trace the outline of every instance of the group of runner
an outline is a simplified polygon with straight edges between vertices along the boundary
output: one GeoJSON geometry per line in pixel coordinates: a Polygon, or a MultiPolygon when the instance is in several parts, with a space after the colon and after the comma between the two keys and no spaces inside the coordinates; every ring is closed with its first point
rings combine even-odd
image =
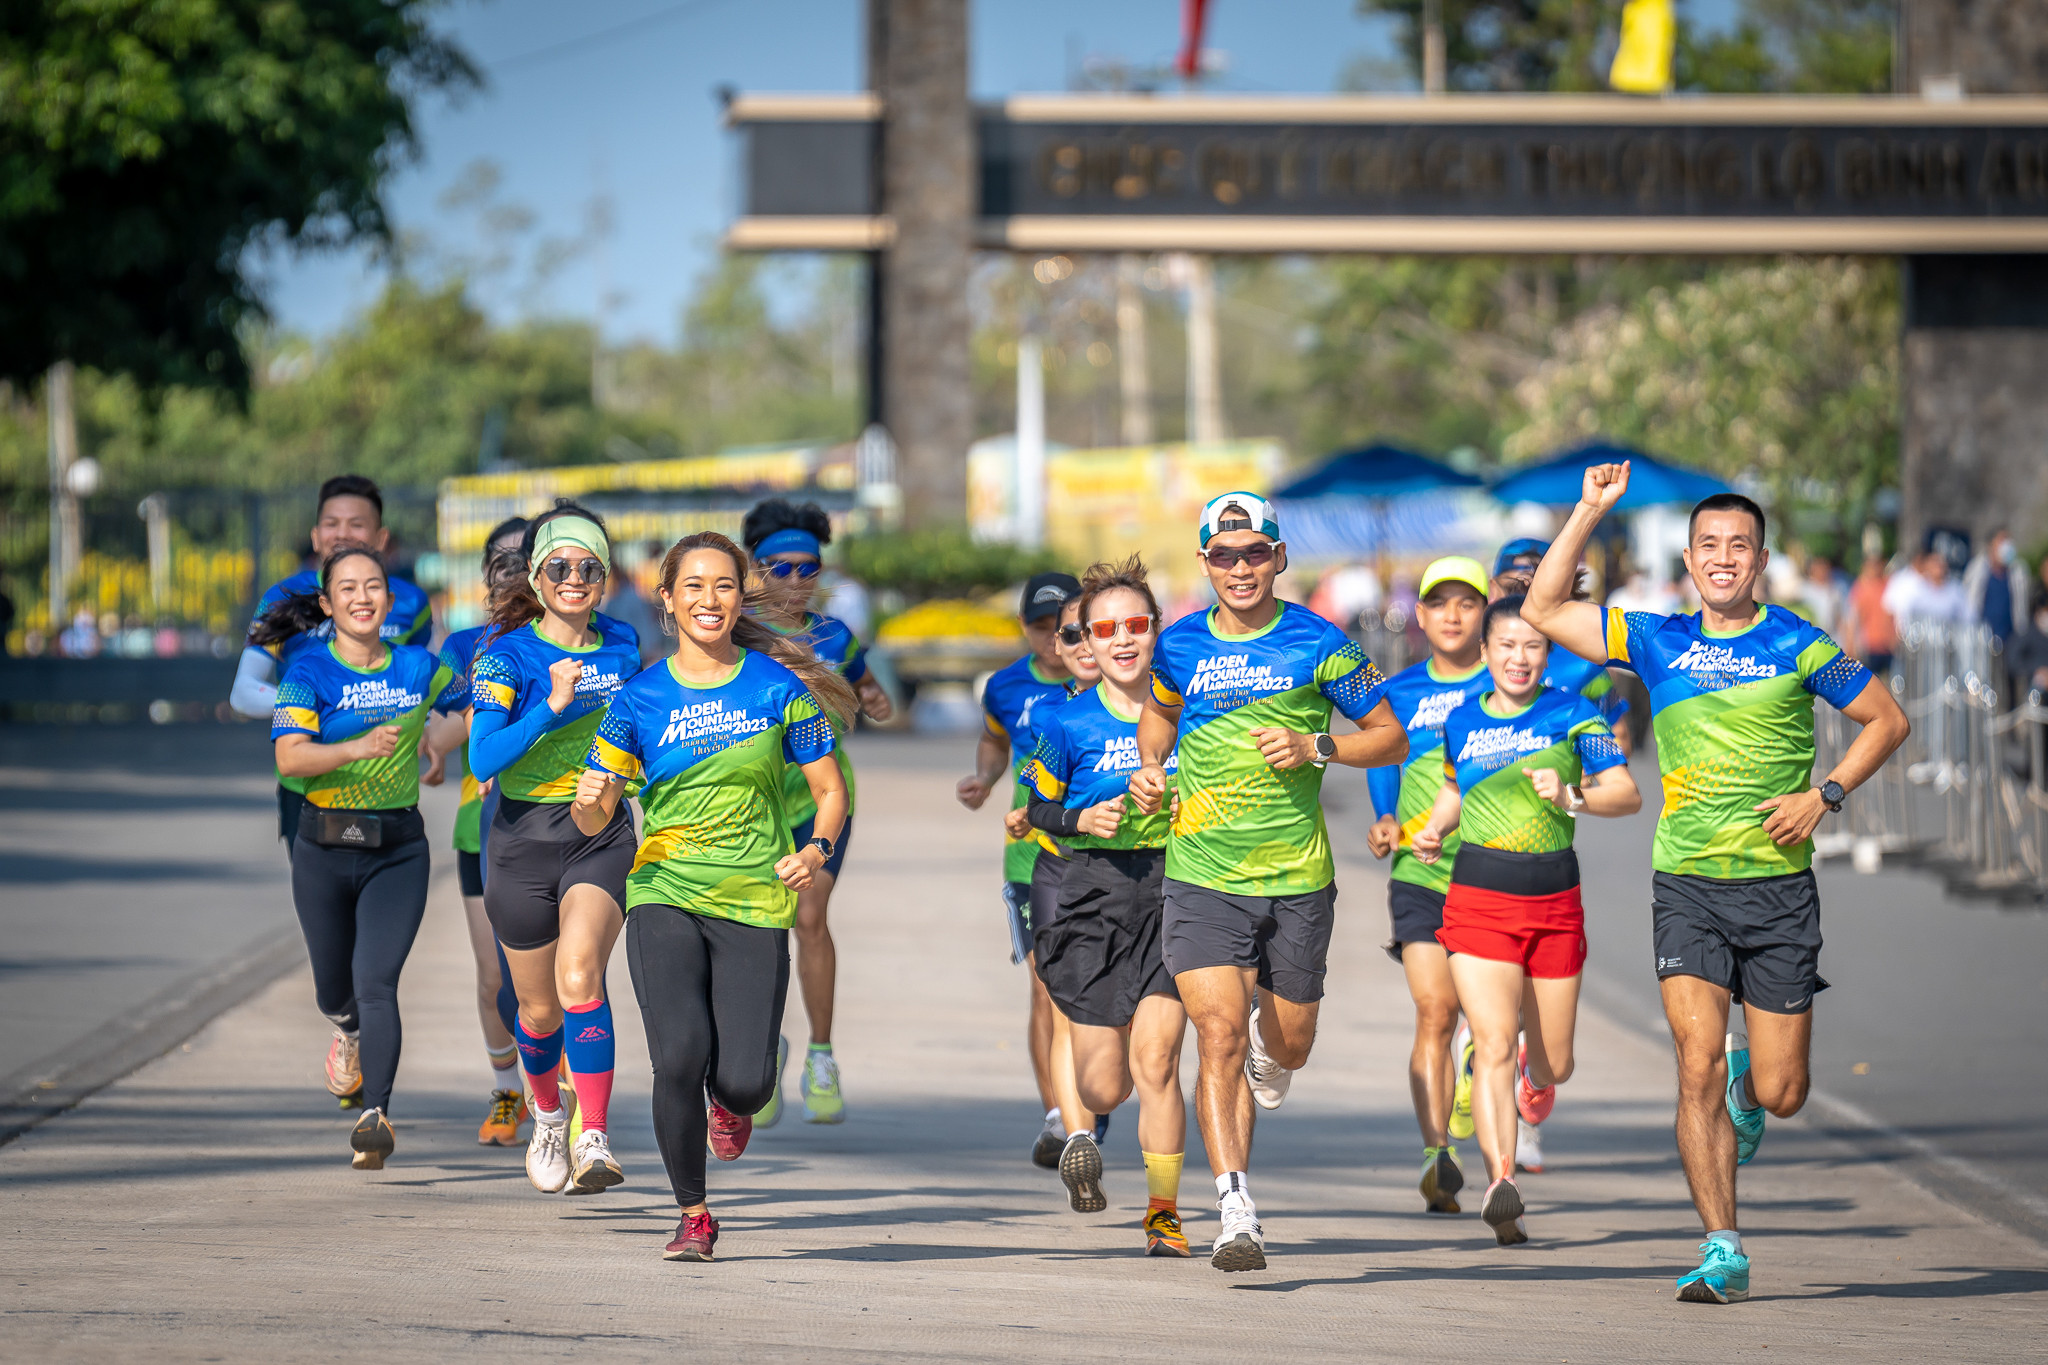
{"type": "MultiPolygon", "coordinates": [[[[1134,1094],[1147,1187],[1146,1254],[1190,1255],[1178,1207],[1187,1122],[1179,1059],[1191,1023],[1199,1062],[1192,1098],[1222,1217],[1209,1260],[1225,1272],[1264,1268],[1267,1250],[1248,1172],[1256,1112],[1280,1108],[1314,1044],[1337,897],[1320,787],[1330,762],[1367,770],[1373,854],[1390,857],[1390,944],[1416,1006],[1409,1081],[1424,1149],[1420,1189],[1429,1212],[1460,1213],[1456,1140],[1476,1139],[1488,1181],[1479,1214],[1503,1246],[1527,1240],[1518,1169],[1541,1171],[1540,1127],[1569,1075],[1586,944],[1575,820],[1637,811],[1626,709],[1606,670],[1631,669],[1647,687],[1663,782],[1651,889],[1658,973],[1679,1061],[1678,1148],[1707,1237],[1677,1296],[1723,1303],[1748,1295],[1734,1184],[1766,1123],[1803,1105],[1820,942],[1811,834],[1906,738],[1892,694],[1817,628],[1756,598],[1767,557],[1763,511],[1732,493],[1694,508],[1685,560],[1704,605],[1696,616],[1606,611],[1583,599],[1581,560],[1595,526],[1627,490],[1627,464],[1594,467],[1557,541],[1506,545],[1493,566],[1449,556],[1424,571],[1417,614],[1430,657],[1387,679],[1344,632],[1275,593],[1288,551],[1272,506],[1241,490],[1206,505],[1195,538],[1216,605],[1167,625],[1137,557],[1029,580],[1018,613],[1031,652],[987,680],[975,770],[956,790],[970,809],[1007,790],[1003,892],[1014,960],[1031,966],[1030,1051],[1045,1114],[1030,1157],[1058,1170],[1076,1212],[1104,1210],[1102,1145],[1112,1111],[1134,1094]],[[1841,762],[1813,784],[1816,695],[1863,727],[1841,762]]],[[[799,1087],[810,1122],[845,1116],[831,1034],[836,963],[827,910],[850,836],[854,778],[841,741],[857,712],[886,720],[890,704],[846,626],[809,608],[831,527],[822,511],[774,500],[748,516],[741,546],[710,532],[683,537],[661,561],[658,594],[673,653],[643,672],[634,630],[598,610],[613,565],[602,519],[573,503],[495,529],[484,548],[490,619],[428,653],[425,599],[388,573],[375,486],[345,478],[323,487],[312,541],[318,564],[267,593],[235,686],[235,705],[272,712],[281,813],[320,1010],[335,1024],[327,1086],[363,1111],[350,1137],[356,1167],[378,1169],[396,1148],[389,1108],[400,1048],[396,982],[424,912],[429,858],[417,791],[459,753],[465,786],[455,834],[493,1092],[479,1141],[511,1145],[531,1109],[526,1172],[542,1192],[597,1193],[624,1179],[607,1137],[615,1048],[604,973],[622,930],[653,1063],[655,1132],[680,1212],[669,1259],[710,1260],[719,1230],[705,1203],[706,1154],[732,1161],[780,1113],[791,930],[810,1036],[799,1087]]]]}

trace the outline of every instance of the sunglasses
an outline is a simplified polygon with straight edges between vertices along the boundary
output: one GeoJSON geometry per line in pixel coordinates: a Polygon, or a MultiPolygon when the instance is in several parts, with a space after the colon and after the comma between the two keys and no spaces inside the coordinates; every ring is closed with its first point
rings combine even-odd
{"type": "Polygon", "coordinates": [[[1095,620],[1088,623],[1088,630],[1099,640],[1109,640],[1114,638],[1120,625],[1132,638],[1149,634],[1153,619],[1148,615],[1137,615],[1124,618],[1095,620]]]}
{"type": "Polygon", "coordinates": [[[592,586],[604,581],[609,573],[606,566],[596,558],[586,558],[573,562],[561,557],[547,559],[542,566],[542,573],[556,586],[565,583],[572,575],[583,585],[592,586]]]}
{"type": "Polygon", "coordinates": [[[1263,567],[1273,559],[1274,549],[1272,545],[1255,545],[1244,547],[1220,547],[1206,550],[1203,555],[1210,567],[1219,570],[1227,570],[1241,562],[1255,569],[1263,567]]]}
{"type": "Polygon", "coordinates": [[[802,580],[809,580],[818,575],[821,570],[821,564],[814,562],[802,562],[783,560],[768,562],[764,567],[769,574],[778,578],[786,578],[793,575],[802,580]]]}
{"type": "Polygon", "coordinates": [[[1057,629],[1058,637],[1061,643],[1071,647],[1081,644],[1086,639],[1086,632],[1085,627],[1078,623],[1060,625],[1057,629]]]}

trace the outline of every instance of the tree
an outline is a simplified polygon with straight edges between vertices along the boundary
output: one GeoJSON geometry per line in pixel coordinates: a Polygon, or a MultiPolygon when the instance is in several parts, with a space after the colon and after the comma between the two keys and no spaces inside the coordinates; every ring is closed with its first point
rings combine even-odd
{"type": "Polygon", "coordinates": [[[145,385],[190,384],[246,393],[250,375],[240,338],[264,310],[244,263],[252,247],[342,245],[390,238],[381,189],[386,172],[415,150],[412,106],[425,91],[462,89],[479,79],[466,57],[427,27],[432,0],[14,0],[0,29],[0,378],[26,382],[60,359],[133,376],[145,385]]]}

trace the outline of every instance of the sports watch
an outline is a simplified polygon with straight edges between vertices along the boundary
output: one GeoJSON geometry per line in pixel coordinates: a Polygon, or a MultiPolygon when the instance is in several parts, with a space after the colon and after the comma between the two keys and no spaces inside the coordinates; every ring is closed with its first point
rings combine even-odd
{"type": "Polygon", "coordinates": [[[1311,736],[1314,755],[1313,762],[1315,766],[1322,767],[1336,757],[1337,750],[1333,737],[1327,733],[1318,733],[1311,736]]]}
{"type": "Polygon", "coordinates": [[[1568,784],[1562,789],[1566,799],[1565,812],[1575,817],[1587,804],[1583,789],[1577,784],[1568,784]]]}
{"type": "Polygon", "coordinates": [[[834,855],[836,847],[832,840],[821,835],[816,835],[807,842],[806,847],[816,847],[821,851],[824,860],[829,862],[834,855]]]}
{"type": "Polygon", "coordinates": [[[1834,813],[1842,810],[1846,794],[1844,788],[1836,781],[1831,778],[1824,781],[1818,789],[1825,805],[1834,813]]]}

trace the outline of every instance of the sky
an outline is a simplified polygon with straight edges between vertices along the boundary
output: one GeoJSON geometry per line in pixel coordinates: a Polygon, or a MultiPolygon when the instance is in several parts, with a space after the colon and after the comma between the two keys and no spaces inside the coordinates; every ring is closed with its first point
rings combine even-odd
{"type": "MultiPolygon", "coordinates": [[[[416,258],[444,267],[464,263],[480,303],[502,320],[525,314],[602,318],[607,341],[673,344],[692,283],[711,263],[737,200],[735,146],[720,126],[717,91],[848,91],[861,86],[861,0],[599,0],[569,7],[556,0],[452,0],[438,22],[485,72],[485,87],[455,100],[429,95],[415,110],[422,155],[391,177],[386,202],[416,258]],[[591,230],[608,216],[610,232],[591,230]]],[[[1170,61],[1179,39],[1180,0],[973,0],[970,50],[972,91],[979,97],[1068,89],[1076,65],[1091,56],[1150,66],[1170,61]]],[[[1354,0],[1212,0],[1208,42],[1228,63],[1215,88],[1259,92],[1328,92],[1354,61],[1395,58],[1393,22],[1359,16],[1354,0]]],[[[317,336],[336,331],[378,295],[385,265],[361,251],[302,256],[283,252],[256,263],[277,321],[288,330],[317,336]]],[[[1733,0],[1695,0],[1695,9],[1724,8],[1733,0]]]]}

